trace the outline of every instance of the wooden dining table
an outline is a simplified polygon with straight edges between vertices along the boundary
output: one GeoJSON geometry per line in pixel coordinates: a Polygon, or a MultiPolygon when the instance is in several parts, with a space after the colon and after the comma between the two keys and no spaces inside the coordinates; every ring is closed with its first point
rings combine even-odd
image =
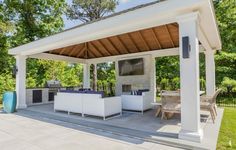
{"type": "MultiPolygon", "coordinates": [[[[164,92],[160,95],[165,96],[180,96],[180,92],[178,91],[169,91],[171,92],[166,91],[168,92],[164,92]]],[[[206,93],[205,92],[205,91],[200,91],[200,96],[206,93]]]]}

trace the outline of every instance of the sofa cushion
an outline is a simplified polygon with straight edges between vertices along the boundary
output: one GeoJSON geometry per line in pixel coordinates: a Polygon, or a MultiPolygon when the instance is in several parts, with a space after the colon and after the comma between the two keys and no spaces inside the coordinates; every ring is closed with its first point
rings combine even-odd
{"type": "Polygon", "coordinates": [[[101,97],[104,98],[104,94],[105,96],[104,91],[86,91],[83,93],[90,94],[101,94],[101,97]]]}
{"type": "Polygon", "coordinates": [[[59,92],[66,93],[77,93],[77,91],[71,90],[59,90],[59,92]]]}
{"type": "Polygon", "coordinates": [[[61,90],[58,92],[69,93],[74,93],[87,94],[100,94],[103,99],[105,95],[104,92],[105,91],[82,91],[68,90],[61,90]]]}
{"type": "Polygon", "coordinates": [[[149,89],[140,89],[137,91],[137,95],[142,95],[143,92],[149,92],[149,89]]]}

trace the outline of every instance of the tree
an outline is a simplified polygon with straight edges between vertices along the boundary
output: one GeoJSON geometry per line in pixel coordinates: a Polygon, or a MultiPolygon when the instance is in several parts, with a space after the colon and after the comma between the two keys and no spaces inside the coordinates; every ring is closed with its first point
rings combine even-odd
{"type": "MultiPolygon", "coordinates": [[[[72,0],[72,5],[68,6],[67,13],[68,18],[72,20],[78,20],[78,19],[83,22],[87,22],[95,20],[101,18],[106,15],[113,12],[118,4],[118,0],[72,0]]],[[[96,90],[97,90],[96,84],[95,73],[96,75],[94,68],[95,68],[93,65],[92,69],[93,79],[93,89],[96,90]]]]}
{"type": "Polygon", "coordinates": [[[215,57],[216,63],[216,81],[218,85],[222,84],[223,82],[224,77],[228,77],[233,79],[236,80],[236,75],[235,77],[236,69],[236,27],[236,1],[234,0],[215,0],[214,3],[215,8],[216,12],[216,16],[222,41],[222,52],[217,53],[215,57]]]}
{"type": "Polygon", "coordinates": [[[87,22],[95,20],[100,18],[110,13],[114,12],[115,9],[118,4],[118,0],[72,0],[72,5],[68,7],[67,15],[69,19],[74,20],[78,20],[78,19],[83,22],[87,22]]]}
{"type": "Polygon", "coordinates": [[[20,0],[22,1],[16,0],[5,0],[4,3],[5,4],[7,8],[7,12],[13,23],[14,21],[15,27],[16,27],[14,33],[13,31],[13,36],[12,47],[17,46],[36,40],[52,34],[61,31],[64,25],[63,19],[62,16],[65,10],[65,6],[66,6],[65,0],[56,0],[58,1],[52,0],[20,0]]]}
{"type": "Polygon", "coordinates": [[[215,0],[214,3],[215,8],[216,12],[217,22],[218,20],[219,29],[222,41],[223,46],[223,50],[227,52],[236,52],[236,12],[236,1],[234,0],[215,0]]]}
{"type": "Polygon", "coordinates": [[[12,57],[8,55],[8,51],[7,51],[10,46],[9,42],[9,38],[8,34],[12,31],[14,26],[12,22],[10,22],[10,20],[7,16],[6,9],[7,9],[3,2],[1,0],[0,3],[0,61],[1,59],[0,64],[1,71],[0,69],[0,74],[5,73],[10,71],[11,66],[13,62],[13,58],[12,57]]]}
{"type": "MultiPolygon", "coordinates": [[[[65,0],[35,0],[5,0],[3,3],[6,9],[6,13],[11,22],[14,23],[15,27],[13,31],[11,32],[9,40],[11,47],[15,47],[50,35],[58,32],[63,29],[64,24],[62,16],[65,10],[66,6],[65,0]]],[[[39,63],[40,60],[32,59],[27,60],[27,71],[28,87],[33,85],[37,86],[41,85],[42,81],[45,76],[45,71],[47,70],[42,70],[43,67],[39,63]]],[[[49,62],[53,65],[54,62],[49,62]]]]}

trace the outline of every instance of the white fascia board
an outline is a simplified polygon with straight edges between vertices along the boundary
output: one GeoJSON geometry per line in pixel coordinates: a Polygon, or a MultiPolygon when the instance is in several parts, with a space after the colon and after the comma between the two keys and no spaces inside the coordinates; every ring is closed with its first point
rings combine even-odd
{"type": "Polygon", "coordinates": [[[167,0],[162,2],[145,7],[134,10],[126,13],[115,16],[102,20],[73,29],[60,33],[39,40],[11,49],[8,54],[15,55],[30,55],[44,52],[55,49],[86,42],[99,39],[121,34],[135,31],[143,29],[157,26],[170,23],[176,22],[176,16],[178,16],[192,11],[199,8],[203,3],[204,5],[205,0],[190,0],[186,1],[174,0],[167,0]]]}
{"type": "Polygon", "coordinates": [[[200,21],[199,23],[201,27],[202,33],[204,33],[207,40],[208,40],[210,47],[214,50],[221,50],[222,46],[220,35],[216,19],[214,8],[212,1],[213,0],[206,0],[204,5],[199,9],[200,15],[200,21]]]}
{"type": "Polygon", "coordinates": [[[33,58],[47,60],[62,61],[64,61],[72,63],[80,63],[85,64],[86,62],[86,60],[84,59],[77,58],[65,56],[58,55],[45,53],[41,53],[39,54],[29,55],[28,58],[33,58]]]}
{"type": "Polygon", "coordinates": [[[198,29],[198,36],[199,40],[204,48],[207,50],[213,50],[213,49],[209,43],[208,39],[206,38],[205,34],[202,30],[201,26],[199,26],[198,29]]]}

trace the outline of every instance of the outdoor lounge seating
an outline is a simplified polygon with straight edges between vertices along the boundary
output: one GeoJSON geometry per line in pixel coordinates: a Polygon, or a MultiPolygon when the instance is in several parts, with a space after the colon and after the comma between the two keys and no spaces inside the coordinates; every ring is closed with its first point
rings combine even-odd
{"type": "Polygon", "coordinates": [[[215,95],[209,96],[205,96],[207,95],[201,96],[201,104],[200,106],[201,110],[209,111],[210,112],[213,123],[215,122],[215,119],[217,115],[216,106],[216,99],[218,95],[221,91],[221,89],[219,89],[213,94],[215,95]]]}
{"type": "Polygon", "coordinates": [[[122,102],[122,109],[124,110],[137,111],[141,111],[143,113],[144,111],[152,108],[152,104],[151,104],[153,101],[151,97],[151,93],[148,91],[144,91],[140,92],[140,90],[137,95],[123,95],[121,96],[122,102]]]}
{"type": "Polygon", "coordinates": [[[165,119],[167,119],[172,116],[172,115],[176,113],[180,113],[181,111],[180,97],[179,94],[175,94],[179,92],[177,91],[162,91],[161,94],[161,100],[162,106],[161,110],[162,114],[161,119],[167,118],[165,119]],[[165,95],[164,94],[164,93],[169,93],[165,95]]]}
{"type": "MultiPolygon", "coordinates": [[[[172,115],[175,113],[180,113],[181,111],[180,97],[178,93],[180,92],[178,91],[162,91],[161,94],[161,101],[162,105],[161,110],[162,114],[161,119],[167,118],[166,119],[170,118],[168,116],[168,115],[172,115]]],[[[221,90],[222,89],[218,89],[212,96],[208,96],[204,95],[199,98],[201,98],[200,103],[200,109],[202,110],[209,111],[214,124],[215,120],[215,119],[217,115],[216,106],[216,99],[221,90]]]]}
{"type": "Polygon", "coordinates": [[[55,96],[54,109],[56,111],[65,111],[69,113],[67,114],[74,113],[79,113],[83,115],[81,116],[90,115],[102,117],[103,117],[104,121],[107,117],[115,115],[120,115],[122,114],[121,103],[121,98],[119,97],[111,97],[103,98],[101,93],[97,93],[94,91],[91,93],[81,93],[77,91],[72,92],[72,91],[68,92],[60,92],[55,96]]]}

